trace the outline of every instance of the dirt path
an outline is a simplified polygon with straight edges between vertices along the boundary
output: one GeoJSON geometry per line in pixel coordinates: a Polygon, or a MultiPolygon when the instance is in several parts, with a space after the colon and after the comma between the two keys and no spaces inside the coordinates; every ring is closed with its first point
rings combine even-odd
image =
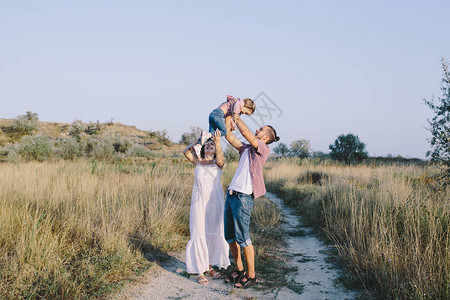
{"type": "Polygon", "coordinates": [[[159,266],[153,269],[143,276],[139,283],[134,283],[126,287],[120,292],[115,295],[110,299],[234,299],[350,299],[356,298],[356,294],[335,284],[335,280],[339,275],[339,271],[333,268],[333,266],[326,262],[327,255],[323,252],[327,247],[311,233],[311,229],[302,226],[301,217],[295,216],[289,208],[283,205],[282,201],[273,194],[267,192],[266,197],[279,206],[283,211],[283,225],[286,232],[303,231],[305,235],[299,236],[294,234],[287,237],[287,249],[289,266],[297,268],[297,272],[292,272],[291,280],[297,288],[296,292],[286,287],[262,292],[251,289],[243,290],[234,288],[230,285],[224,283],[223,279],[215,280],[209,277],[209,284],[205,286],[197,284],[195,276],[188,277],[185,270],[185,253],[170,253],[164,261],[160,262],[159,266]]]}

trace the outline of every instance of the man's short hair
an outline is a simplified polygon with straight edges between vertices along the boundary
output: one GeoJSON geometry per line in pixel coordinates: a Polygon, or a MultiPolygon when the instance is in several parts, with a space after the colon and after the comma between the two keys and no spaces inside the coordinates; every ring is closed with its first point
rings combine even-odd
{"type": "Polygon", "coordinates": [[[267,144],[270,144],[274,142],[275,141],[279,141],[280,138],[278,137],[275,129],[270,125],[265,125],[268,127],[269,127],[270,140],[267,144]]]}

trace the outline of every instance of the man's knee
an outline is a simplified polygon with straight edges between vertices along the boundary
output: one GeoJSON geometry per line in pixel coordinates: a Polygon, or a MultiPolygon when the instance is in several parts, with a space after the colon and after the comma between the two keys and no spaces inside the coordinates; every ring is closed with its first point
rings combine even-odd
{"type": "Polygon", "coordinates": [[[249,239],[251,238],[249,238],[245,240],[241,238],[236,238],[236,242],[241,248],[245,248],[251,245],[252,245],[252,241],[249,239]]]}

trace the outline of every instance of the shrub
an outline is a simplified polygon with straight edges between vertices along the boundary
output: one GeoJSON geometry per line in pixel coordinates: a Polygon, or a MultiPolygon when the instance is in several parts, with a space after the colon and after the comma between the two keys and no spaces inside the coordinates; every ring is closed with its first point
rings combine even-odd
{"type": "Polygon", "coordinates": [[[35,137],[28,136],[24,136],[20,141],[18,145],[18,152],[24,159],[28,160],[32,160],[43,161],[51,157],[52,151],[52,144],[50,138],[43,136],[33,136],[35,137]]]}
{"type": "Polygon", "coordinates": [[[91,123],[87,124],[85,128],[86,128],[84,132],[89,135],[98,135],[101,131],[103,127],[102,126],[98,120],[96,123],[89,122],[91,123]]]}
{"type": "Polygon", "coordinates": [[[0,160],[13,162],[17,160],[19,156],[16,149],[15,145],[11,144],[6,144],[4,147],[0,148],[0,160]]]}
{"type": "Polygon", "coordinates": [[[86,127],[82,122],[81,120],[75,120],[71,125],[69,129],[69,136],[73,137],[74,138],[79,142],[80,142],[83,133],[85,133],[86,129],[86,127]]]}
{"type": "Polygon", "coordinates": [[[60,157],[67,160],[75,160],[75,159],[83,156],[83,149],[82,144],[78,143],[76,139],[73,137],[69,137],[65,138],[59,138],[56,143],[56,154],[60,157]]]}
{"type": "Polygon", "coordinates": [[[154,138],[155,139],[160,143],[164,144],[164,145],[168,146],[172,145],[172,142],[168,136],[168,132],[166,130],[158,131],[151,131],[151,130],[147,132],[147,136],[150,138],[154,138]]]}
{"type": "Polygon", "coordinates": [[[132,141],[128,138],[117,134],[112,139],[112,144],[115,152],[120,153],[126,153],[129,148],[134,144],[134,141],[132,141]]]}
{"type": "Polygon", "coordinates": [[[150,158],[154,156],[154,153],[150,150],[144,146],[139,144],[134,144],[129,148],[127,152],[127,156],[132,157],[143,157],[150,158]]]}
{"type": "Polygon", "coordinates": [[[82,147],[87,157],[91,157],[100,160],[109,161],[113,159],[115,155],[115,153],[112,139],[103,137],[89,137],[82,140],[82,147]]]}

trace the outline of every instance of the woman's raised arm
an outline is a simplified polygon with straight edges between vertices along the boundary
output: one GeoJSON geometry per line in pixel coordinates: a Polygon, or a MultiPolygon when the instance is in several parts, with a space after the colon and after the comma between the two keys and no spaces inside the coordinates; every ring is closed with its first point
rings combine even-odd
{"type": "Polygon", "coordinates": [[[197,142],[195,141],[186,147],[183,151],[184,156],[191,162],[195,165],[195,163],[196,165],[199,161],[197,157],[193,155],[192,150],[192,146],[196,144],[197,142]]]}
{"type": "Polygon", "coordinates": [[[224,155],[220,145],[221,133],[219,130],[216,130],[216,131],[213,138],[215,144],[216,152],[216,164],[221,168],[223,167],[224,163],[224,155]]]}

